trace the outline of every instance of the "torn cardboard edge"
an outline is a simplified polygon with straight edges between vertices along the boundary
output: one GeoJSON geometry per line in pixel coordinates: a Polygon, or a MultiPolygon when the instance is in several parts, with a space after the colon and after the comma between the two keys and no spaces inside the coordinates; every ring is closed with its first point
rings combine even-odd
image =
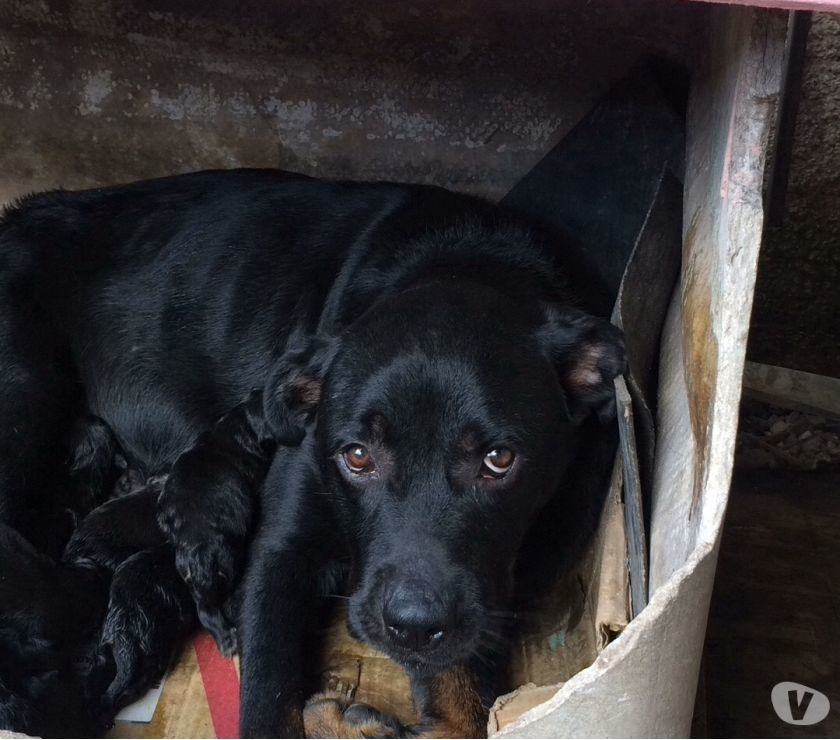
{"type": "Polygon", "coordinates": [[[498,699],[491,711],[489,725],[490,734],[497,732],[513,722],[528,711],[550,699],[563,685],[562,682],[552,686],[538,686],[533,683],[529,683],[498,699]]]}
{"type": "MultiPolygon", "coordinates": [[[[578,629],[590,632],[590,644],[594,644],[594,654],[579,657],[588,665],[595,661],[600,653],[625,630],[630,620],[630,592],[627,539],[622,491],[623,481],[623,464],[621,453],[616,453],[614,460],[608,494],[605,498],[596,533],[579,570],[582,575],[588,575],[584,609],[592,615],[590,620],[581,619],[578,629]]],[[[490,712],[488,730],[493,734],[519,719],[524,713],[550,699],[564,685],[565,681],[545,684],[527,681],[511,692],[498,697],[490,712]]],[[[572,678],[577,672],[567,676],[572,678]]]]}
{"type": "MultiPolygon", "coordinates": [[[[650,498],[656,433],[654,381],[656,377],[666,316],[676,287],[681,265],[683,188],[665,164],[661,169],[647,212],[624,269],[611,319],[633,339],[627,343],[628,363],[627,377],[615,378],[615,392],[620,443],[607,496],[594,540],[579,572],[590,581],[585,599],[595,605],[592,622],[595,644],[590,666],[648,604],[648,544],[644,500],[650,498]]],[[[509,694],[501,696],[491,710],[488,729],[491,734],[520,719],[524,713],[549,700],[576,674],[563,676],[567,681],[540,684],[532,680],[509,694]]]]}
{"type": "Polygon", "coordinates": [[[623,464],[619,455],[616,455],[610,486],[610,490],[602,517],[601,561],[597,581],[597,593],[595,599],[595,616],[596,648],[599,653],[624,630],[629,621],[629,588],[628,547],[621,493],[623,482],[623,464]]]}

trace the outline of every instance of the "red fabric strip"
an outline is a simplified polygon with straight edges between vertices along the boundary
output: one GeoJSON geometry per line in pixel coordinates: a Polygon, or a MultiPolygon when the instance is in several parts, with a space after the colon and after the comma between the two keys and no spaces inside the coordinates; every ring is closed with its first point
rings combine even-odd
{"type": "Polygon", "coordinates": [[[194,640],[194,646],[215,732],[216,738],[239,738],[239,679],[233,661],[225,658],[221,655],[211,635],[203,630],[194,640]]]}

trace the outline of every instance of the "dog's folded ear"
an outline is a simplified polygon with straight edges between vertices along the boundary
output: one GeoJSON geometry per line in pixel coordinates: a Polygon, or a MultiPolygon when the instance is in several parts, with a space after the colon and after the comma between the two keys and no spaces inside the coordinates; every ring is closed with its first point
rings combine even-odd
{"type": "Polygon", "coordinates": [[[307,426],[314,419],[320,399],[323,376],[335,352],[336,340],[332,338],[318,337],[309,337],[290,342],[291,348],[280,358],[263,391],[263,406],[266,423],[276,443],[284,445],[298,445],[304,438],[307,426]]]}
{"type": "Polygon", "coordinates": [[[545,321],[536,335],[544,351],[554,364],[565,392],[573,420],[580,421],[590,412],[595,412],[603,423],[609,420],[615,415],[614,378],[626,371],[626,358],[623,332],[607,321],[574,308],[552,305],[545,307],[545,321]]]}

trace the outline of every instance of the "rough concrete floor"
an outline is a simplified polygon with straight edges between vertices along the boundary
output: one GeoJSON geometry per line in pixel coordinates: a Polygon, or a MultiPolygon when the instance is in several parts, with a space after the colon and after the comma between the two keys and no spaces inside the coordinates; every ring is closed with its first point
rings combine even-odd
{"type": "Polygon", "coordinates": [[[712,737],[835,737],[840,736],[840,558],[837,553],[840,519],[840,466],[812,472],[765,470],[738,471],[733,480],[708,625],[704,662],[705,692],[705,733],[701,722],[695,724],[695,733],[712,737]],[[827,694],[832,708],[824,722],[808,727],[796,727],[780,721],[770,703],[771,688],[780,681],[795,681],[827,694]]]}

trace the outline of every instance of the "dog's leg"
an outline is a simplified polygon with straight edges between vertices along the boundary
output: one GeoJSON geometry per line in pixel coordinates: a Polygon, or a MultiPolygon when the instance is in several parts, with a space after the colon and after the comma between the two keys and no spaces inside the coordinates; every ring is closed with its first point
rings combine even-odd
{"type": "Polygon", "coordinates": [[[345,693],[338,691],[330,691],[315,695],[307,701],[303,714],[306,738],[397,738],[414,737],[410,729],[404,726],[397,720],[365,704],[355,703],[345,693]]]}
{"type": "Polygon", "coordinates": [[[255,737],[299,738],[304,736],[302,713],[304,698],[302,679],[303,642],[314,611],[315,594],[313,590],[318,575],[309,566],[314,553],[306,553],[295,547],[277,549],[261,546],[253,552],[245,587],[245,597],[239,624],[242,634],[242,700],[241,737],[255,737]]]}
{"type": "Polygon", "coordinates": [[[477,676],[467,666],[459,665],[432,676],[415,677],[412,682],[415,701],[422,718],[418,724],[403,726],[398,720],[367,705],[353,702],[346,694],[339,692],[328,692],[316,695],[309,700],[304,711],[306,738],[477,738],[486,737],[488,710],[482,700],[477,676]]]}
{"type": "Polygon", "coordinates": [[[254,391],[247,400],[233,409],[177,459],[162,492],[158,506],[158,523],[176,553],[176,567],[189,588],[197,607],[200,621],[212,634],[223,654],[229,656],[237,650],[238,639],[235,626],[229,619],[224,608],[241,577],[258,507],[258,494],[276,446],[265,425],[262,410],[262,392],[254,391]]]}
{"type": "Polygon", "coordinates": [[[456,665],[438,674],[413,678],[412,685],[416,705],[422,719],[418,724],[411,727],[412,734],[418,737],[439,738],[477,738],[486,737],[489,708],[482,699],[487,692],[477,671],[467,665],[456,665]]]}
{"type": "Polygon", "coordinates": [[[302,737],[304,696],[303,674],[304,646],[316,618],[318,600],[329,579],[323,578],[325,568],[337,559],[337,548],[343,547],[323,496],[311,495],[320,489],[318,470],[314,469],[311,438],[307,438],[301,448],[280,447],[265,485],[263,513],[243,584],[244,596],[239,622],[242,641],[242,694],[241,737],[302,737]]]}

